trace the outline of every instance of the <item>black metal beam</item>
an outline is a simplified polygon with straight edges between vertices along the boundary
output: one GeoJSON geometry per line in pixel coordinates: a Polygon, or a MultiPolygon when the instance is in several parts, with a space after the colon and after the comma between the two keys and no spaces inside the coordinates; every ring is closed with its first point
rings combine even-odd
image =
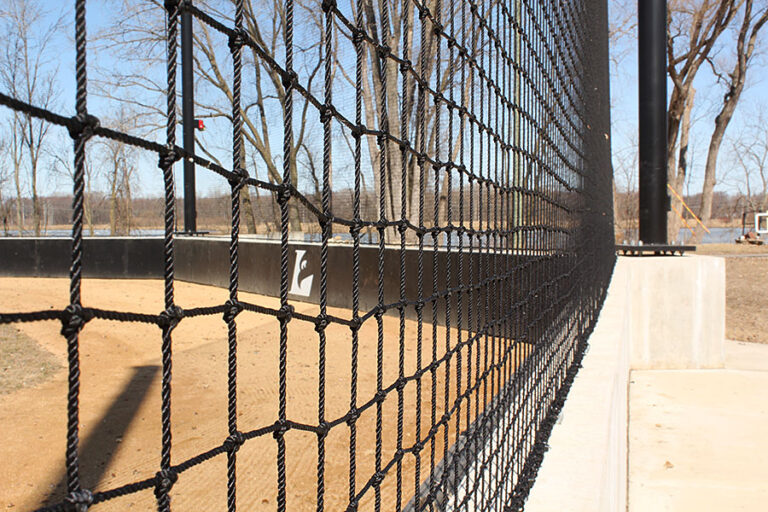
{"type": "Polygon", "coordinates": [[[638,0],[639,55],[639,238],[643,243],[667,244],[667,213],[669,206],[667,187],[667,115],[666,108],[667,94],[666,27],[667,6],[665,0],[638,0]]]}
{"type": "MultiPolygon", "coordinates": [[[[192,16],[190,12],[185,10],[181,15],[181,22],[182,26],[181,35],[182,71],[182,108],[183,130],[183,144],[185,152],[195,154],[195,125],[194,112],[193,37],[192,16]]],[[[195,164],[185,157],[184,162],[184,232],[193,233],[197,231],[196,224],[196,201],[195,164]]]]}

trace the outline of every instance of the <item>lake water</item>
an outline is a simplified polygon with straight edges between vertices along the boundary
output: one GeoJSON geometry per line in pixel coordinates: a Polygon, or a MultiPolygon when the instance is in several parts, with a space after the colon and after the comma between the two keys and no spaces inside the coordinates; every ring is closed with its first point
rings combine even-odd
{"type": "MultiPolygon", "coordinates": [[[[727,227],[710,228],[710,233],[705,232],[701,240],[701,244],[710,244],[731,243],[742,234],[742,227],[737,227],[733,228],[727,227]]],[[[684,243],[688,243],[691,238],[691,231],[685,228],[681,228],[679,232],[678,241],[684,243]]],[[[631,230],[626,236],[626,241],[633,241],[637,239],[637,230],[631,230]]]]}
{"type": "MultiPolygon", "coordinates": [[[[741,227],[735,228],[711,228],[709,233],[705,233],[702,239],[701,244],[724,243],[731,243],[742,234],[741,227]]],[[[131,236],[163,236],[165,230],[159,229],[138,229],[132,231],[131,236]]],[[[360,238],[362,244],[378,244],[378,233],[374,231],[370,233],[362,231],[360,238]]],[[[71,230],[48,230],[44,236],[51,237],[71,237],[71,230]]],[[[304,242],[320,242],[322,236],[318,233],[304,233],[304,242]]],[[[334,239],[338,241],[345,241],[349,242],[353,239],[349,233],[342,232],[334,234],[334,239]]],[[[679,240],[686,244],[690,239],[692,233],[684,228],[680,230],[679,240]]],[[[95,229],[94,236],[99,237],[110,236],[108,229],[95,229]]],[[[272,236],[267,235],[247,236],[251,238],[279,239],[279,233],[272,236]]],[[[530,244],[535,244],[535,233],[526,233],[530,244]]],[[[637,238],[636,229],[627,235],[627,240],[633,240],[637,238]]],[[[451,242],[454,247],[458,246],[458,235],[453,233],[451,242]]],[[[427,235],[424,240],[425,246],[430,247],[432,243],[431,235],[427,235]]],[[[7,236],[14,237],[18,236],[18,230],[10,230],[7,236]]],[[[468,236],[464,234],[464,245],[469,246],[468,236]]],[[[446,242],[445,235],[442,235],[441,246],[446,242]]],[[[24,236],[31,236],[31,232],[25,232],[24,236]]],[[[567,244],[567,240],[564,236],[562,242],[567,244]]]]}

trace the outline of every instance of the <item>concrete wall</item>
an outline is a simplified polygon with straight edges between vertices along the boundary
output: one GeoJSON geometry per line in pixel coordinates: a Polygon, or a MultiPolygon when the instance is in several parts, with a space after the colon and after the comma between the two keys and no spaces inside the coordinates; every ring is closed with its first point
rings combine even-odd
{"type": "Polygon", "coordinates": [[[632,369],[688,369],[719,368],[723,367],[723,342],[725,335],[725,264],[722,258],[706,256],[691,256],[672,258],[637,258],[631,262],[629,279],[631,312],[629,329],[631,352],[630,357],[632,369]]]}
{"type": "Polygon", "coordinates": [[[552,511],[626,511],[627,499],[628,386],[630,370],[642,368],[714,368],[723,366],[723,352],[725,309],[725,267],[722,258],[695,256],[678,257],[619,257],[604,306],[589,342],[589,348],[549,442],[549,448],[524,510],[531,512],[552,511]]]}

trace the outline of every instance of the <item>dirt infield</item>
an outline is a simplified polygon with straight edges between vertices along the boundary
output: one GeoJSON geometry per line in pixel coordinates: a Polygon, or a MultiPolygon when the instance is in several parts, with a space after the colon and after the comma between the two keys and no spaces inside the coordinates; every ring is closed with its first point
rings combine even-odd
{"type": "MultiPolygon", "coordinates": [[[[88,323],[81,335],[81,468],[84,487],[102,491],[153,476],[159,468],[160,438],[160,329],[154,325],[121,323],[95,319],[88,323]]],[[[14,325],[22,335],[53,355],[55,369],[41,382],[0,395],[0,406],[2,509],[27,510],[62,499],[65,487],[63,478],[66,405],[66,346],[57,321],[14,325]]],[[[227,335],[225,322],[218,316],[184,319],[174,332],[172,412],[174,465],[220,444],[227,436],[227,335]]],[[[238,317],[238,380],[239,430],[246,431],[273,424],[277,418],[279,325],[275,317],[245,312],[238,317]]],[[[287,401],[288,419],[312,425],[318,424],[318,336],[312,323],[294,320],[289,324],[287,401]]],[[[238,504],[245,510],[271,510],[276,507],[276,442],[270,434],[247,441],[238,452],[238,504]]],[[[83,285],[83,305],[107,309],[155,314],[162,310],[162,282],[151,280],[86,280],[83,285]]],[[[307,510],[316,506],[317,435],[292,429],[286,435],[288,510],[307,510]]],[[[226,457],[221,455],[182,474],[172,491],[174,510],[221,510],[226,502],[226,457]]],[[[351,334],[348,327],[334,324],[327,329],[326,420],[342,417],[349,411],[351,334]]],[[[63,308],[68,302],[68,280],[62,279],[0,278],[0,310],[5,312],[63,308]]],[[[332,429],[326,440],[325,501],[327,511],[346,507],[349,482],[349,427],[341,425],[332,429]]],[[[358,406],[371,399],[376,391],[377,327],[373,318],[361,329],[359,347],[358,406]]],[[[374,473],[376,408],[371,406],[357,421],[357,455],[356,488],[358,492],[374,473]]],[[[177,282],[176,301],[183,308],[224,303],[228,296],[224,289],[177,282]]],[[[399,320],[395,317],[384,317],[384,388],[398,379],[399,320]]],[[[398,398],[395,391],[383,403],[383,462],[391,460],[396,451],[398,398]]],[[[404,391],[404,448],[415,444],[417,384],[410,381],[404,391]]],[[[152,489],[95,506],[92,510],[154,509],[152,489]]],[[[439,358],[446,350],[445,328],[423,325],[422,368],[433,359],[433,334],[437,341],[435,352],[439,358]]],[[[432,380],[428,372],[421,380],[421,438],[432,426],[432,380]]],[[[414,373],[417,365],[417,322],[405,321],[405,375],[414,373]]],[[[403,505],[410,499],[416,484],[415,456],[407,455],[403,460],[403,505]]],[[[395,502],[396,471],[389,471],[381,485],[382,500],[388,507],[395,502]]],[[[442,416],[446,365],[437,370],[435,416],[442,416]]],[[[279,308],[277,299],[243,293],[240,299],[270,307],[279,308]]],[[[421,458],[420,482],[429,474],[431,443],[427,443],[421,458]]],[[[451,360],[450,397],[455,397],[456,356],[451,360]]],[[[436,463],[443,457],[443,435],[435,436],[436,463]]],[[[318,306],[298,303],[296,311],[317,315],[318,306]]],[[[361,510],[372,509],[374,493],[369,491],[361,502],[361,510]]],[[[467,376],[467,349],[459,353],[467,376]]],[[[453,329],[449,343],[454,346],[461,334],[453,329]]],[[[329,310],[331,314],[349,318],[349,311],[329,310]]],[[[481,353],[481,359],[490,362],[498,355],[481,353]]],[[[468,427],[463,411],[461,429],[468,427]]],[[[462,379],[462,392],[469,383],[462,379]]]]}
{"type": "Polygon", "coordinates": [[[726,337],[733,340],[763,343],[768,343],[768,245],[759,246],[730,244],[710,244],[697,246],[697,254],[724,256],[726,263],[726,337]]]}

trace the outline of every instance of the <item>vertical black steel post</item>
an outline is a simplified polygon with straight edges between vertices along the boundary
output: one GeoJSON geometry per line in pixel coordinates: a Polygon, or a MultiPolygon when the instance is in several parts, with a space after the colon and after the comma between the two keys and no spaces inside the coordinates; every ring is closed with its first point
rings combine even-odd
{"type": "MultiPolygon", "coordinates": [[[[185,10],[181,16],[182,90],[183,145],[186,153],[194,154],[195,150],[194,88],[193,65],[193,38],[192,17],[191,13],[185,10]]],[[[196,203],[195,164],[190,159],[184,158],[184,231],[188,233],[196,233],[196,203]]]]}
{"type": "Polygon", "coordinates": [[[666,0],[638,0],[639,56],[639,238],[644,244],[667,244],[667,213],[668,207],[667,180],[667,118],[666,21],[667,11],[666,0]]]}

